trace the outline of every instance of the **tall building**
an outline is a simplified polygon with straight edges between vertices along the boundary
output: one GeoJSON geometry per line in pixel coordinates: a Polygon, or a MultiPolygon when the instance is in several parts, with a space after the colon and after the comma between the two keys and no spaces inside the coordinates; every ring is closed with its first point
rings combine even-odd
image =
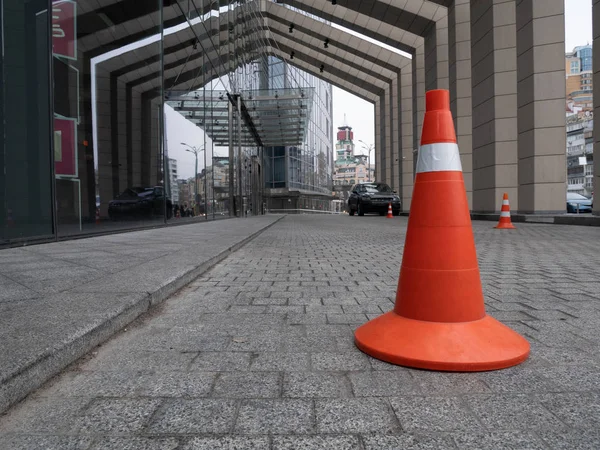
{"type": "Polygon", "coordinates": [[[359,154],[355,153],[354,135],[351,127],[345,124],[339,128],[338,126],[336,148],[336,159],[334,165],[334,169],[333,180],[335,197],[343,202],[347,201],[350,188],[355,184],[370,181],[375,181],[374,176],[374,166],[369,159],[369,155],[359,154]]]}
{"type": "Polygon", "coordinates": [[[574,103],[574,106],[587,110],[593,110],[593,83],[592,60],[592,46],[589,45],[575,47],[571,53],[566,53],[565,58],[566,88],[566,98],[574,103]]]}
{"type": "MultiPolygon", "coordinates": [[[[261,90],[268,90],[278,98],[285,98],[292,86],[303,89],[299,115],[308,115],[302,145],[264,147],[263,156],[265,196],[266,207],[270,210],[286,209],[295,210],[301,209],[326,210],[330,209],[332,177],[331,179],[333,154],[332,147],[332,88],[330,84],[314,76],[285,63],[280,59],[273,56],[266,56],[262,63],[267,67],[261,80],[261,90]]],[[[280,125],[290,131],[297,130],[297,118],[290,121],[279,121],[280,125]]]]}
{"type": "Polygon", "coordinates": [[[593,114],[590,112],[580,112],[568,116],[566,125],[567,137],[567,170],[568,192],[572,192],[588,196],[593,195],[593,114]]]}
{"type": "Polygon", "coordinates": [[[178,204],[179,202],[178,174],[177,167],[177,160],[173,158],[168,158],[168,169],[169,193],[173,204],[178,204]]]}

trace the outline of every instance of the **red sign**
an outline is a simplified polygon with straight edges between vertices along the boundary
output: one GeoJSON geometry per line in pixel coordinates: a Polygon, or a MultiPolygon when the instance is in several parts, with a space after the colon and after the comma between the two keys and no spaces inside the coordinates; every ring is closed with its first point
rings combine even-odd
{"type": "Polygon", "coordinates": [[[76,3],[71,0],[58,0],[52,2],[52,29],[53,51],[54,55],[76,60],[77,59],[76,34],[76,3]]]}
{"type": "Polygon", "coordinates": [[[71,177],[78,177],[77,156],[77,138],[76,119],[67,119],[54,117],[54,149],[55,171],[56,176],[71,177]]]}

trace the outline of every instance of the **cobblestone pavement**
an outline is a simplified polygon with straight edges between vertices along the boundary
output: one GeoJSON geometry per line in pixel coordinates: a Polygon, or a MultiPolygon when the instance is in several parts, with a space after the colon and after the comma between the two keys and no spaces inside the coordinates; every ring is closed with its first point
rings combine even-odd
{"type": "Polygon", "coordinates": [[[600,228],[518,224],[517,231],[494,231],[492,222],[473,222],[488,312],[526,336],[533,346],[530,360],[515,368],[485,373],[453,374],[406,369],[381,362],[362,354],[353,344],[354,328],[393,307],[406,225],[406,218],[289,216],[171,298],[158,310],[110,341],[0,418],[0,449],[211,449],[357,449],[368,450],[421,448],[498,449],[600,449],[600,228]]]}

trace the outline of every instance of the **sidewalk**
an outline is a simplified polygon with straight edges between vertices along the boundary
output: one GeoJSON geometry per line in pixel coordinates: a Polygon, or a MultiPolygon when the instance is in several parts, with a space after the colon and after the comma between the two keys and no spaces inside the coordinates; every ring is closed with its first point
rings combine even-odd
{"type": "Polygon", "coordinates": [[[487,312],[524,335],[531,342],[532,354],[525,363],[505,370],[479,373],[445,373],[409,369],[380,362],[358,351],[352,340],[355,327],[393,307],[407,223],[406,217],[288,216],[170,297],[158,310],[105,343],[0,418],[0,448],[15,450],[244,450],[258,450],[539,449],[600,449],[600,232],[599,228],[518,223],[516,231],[495,230],[493,222],[473,222],[487,312]]]}
{"type": "Polygon", "coordinates": [[[252,218],[221,221],[125,233],[86,239],[0,250],[0,413],[38,387],[69,364],[118,331],[153,305],[165,299],[284,216],[263,216],[252,218]]]}

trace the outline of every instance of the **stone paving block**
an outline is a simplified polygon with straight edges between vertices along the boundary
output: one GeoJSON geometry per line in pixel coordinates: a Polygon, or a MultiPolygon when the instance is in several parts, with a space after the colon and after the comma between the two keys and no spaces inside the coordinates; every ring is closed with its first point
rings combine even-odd
{"type": "Polygon", "coordinates": [[[595,392],[575,393],[571,392],[569,393],[547,394],[539,394],[538,399],[545,408],[568,425],[574,427],[579,427],[598,430],[600,427],[600,393],[595,392]]]}
{"type": "Polygon", "coordinates": [[[540,436],[548,445],[552,449],[561,450],[559,449],[580,450],[594,450],[600,448],[600,431],[596,429],[596,430],[585,429],[577,428],[579,429],[557,430],[547,430],[540,436]]]}
{"type": "Polygon", "coordinates": [[[277,372],[262,372],[258,373],[254,372],[233,373],[229,372],[220,374],[217,378],[212,394],[213,397],[228,398],[270,398],[279,397],[281,392],[281,374],[277,372]]]}
{"type": "Polygon", "coordinates": [[[207,433],[229,433],[232,429],[234,423],[236,410],[236,402],[231,400],[217,399],[172,399],[165,402],[158,414],[154,416],[151,422],[146,428],[147,432],[154,434],[165,434],[169,435],[178,434],[207,433]]]}
{"type": "Polygon", "coordinates": [[[81,416],[77,419],[73,430],[83,434],[96,433],[133,433],[141,431],[163,400],[156,399],[110,399],[102,398],[93,400],[81,416]]]}
{"type": "Polygon", "coordinates": [[[0,448],[8,450],[89,450],[93,440],[91,436],[82,437],[78,436],[55,436],[49,435],[45,436],[35,435],[0,435],[0,448]]]}
{"type": "Polygon", "coordinates": [[[324,313],[316,313],[310,312],[312,313],[298,314],[289,314],[287,320],[288,324],[312,324],[319,323],[323,324],[327,323],[328,314],[324,313]]]}
{"type": "Polygon", "coordinates": [[[530,396],[522,395],[505,394],[501,396],[488,396],[484,395],[476,396],[469,396],[465,398],[468,404],[483,425],[491,430],[496,429],[525,430],[543,430],[565,428],[564,423],[548,410],[530,396]]]}
{"type": "Polygon", "coordinates": [[[7,433],[38,434],[54,435],[58,433],[66,432],[71,429],[75,423],[92,400],[91,398],[38,398],[33,402],[26,402],[19,404],[10,411],[10,415],[6,416],[0,423],[0,435],[7,433]]]}
{"type": "Polygon", "coordinates": [[[345,371],[364,370],[369,368],[369,362],[366,356],[361,353],[324,353],[315,353],[311,355],[311,363],[314,370],[325,371],[345,371]]]}
{"type": "Polygon", "coordinates": [[[23,285],[12,280],[8,277],[4,275],[0,275],[0,302],[16,301],[20,300],[24,300],[32,298],[39,297],[40,295],[39,293],[23,285]]]}
{"type": "Polygon", "coordinates": [[[558,387],[555,391],[596,391],[600,390],[600,367],[597,365],[591,367],[587,365],[573,365],[569,366],[552,366],[544,370],[544,375],[558,387]]]}
{"type": "Polygon", "coordinates": [[[291,434],[314,433],[314,426],[313,407],[312,402],[308,400],[292,399],[279,399],[277,400],[247,400],[243,402],[239,410],[238,416],[235,428],[235,433],[250,434],[291,434]]]}
{"type": "Polygon", "coordinates": [[[264,437],[225,436],[223,437],[194,437],[183,445],[182,450],[263,450],[269,448],[269,437],[264,437]]]}
{"type": "Polygon", "coordinates": [[[299,449],[308,450],[362,450],[359,440],[356,436],[344,436],[326,435],[320,436],[274,436],[273,441],[272,450],[295,450],[299,449]]]}
{"type": "Polygon", "coordinates": [[[102,437],[97,439],[91,450],[177,450],[179,443],[178,439],[172,438],[138,437],[102,437]]]}
{"type": "Polygon", "coordinates": [[[400,427],[387,400],[374,398],[362,398],[360,399],[346,399],[316,400],[316,411],[317,431],[320,433],[366,433],[373,432],[388,433],[399,431],[400,427]]]}
{"type": "Polygon", "coordinates": [[[421,392],[410,373],[406,369],[395,371],[380,371],[374,372],[370,371],[360,372],[352,372],[348,374],[352,387],[353,392],[356,397],[391,397],[410,394],[415,395],[420,394],[421,392]]]}
{"type": "Polygon", "coordinates": [[[59,379],[54,380],[41,389],[32,394],[36,397],[85,397],[89,398],[96,397],[129,397],[135,395],[140,385],[140,381],[142,374],[138,372],[93,372],[86,371],[82,372],[71,372],[63,374],[59,379]]]}
{"type": "Polygon", "coordinates": [[[137,381],[139,387],[136,391],[137,395],[149,397],[204,397],[208,395],[216,377],[216,373],[212,372],[193,372],[189,373],[173,372],[162,372],[151,374],[142,374],[137,381]]]}
{"type": "Polygon", "coordinates": [[[283,397],[298,398],[319,398],[328,397],[332,398],[341,397],[351,397],[351,391],[349,383],[344,374],[338,373],[320,373],[298,372],[284,373],[283,388],[283,397]]]}
{"type": "Polygon", "coordinates": [[[545,370],[522,368],[524,367],[513,367],[499,371],[481,372],[478,377],[494,392],[515,393],[546,392],[553,392],[558,390],[558,385],[547,377],[547,371],[545,370]]]}
{"type": "Polygon", "coordinates": [[[119,351],[117,348],[116,351],[105,352],[101,351],[98,353],[97,357],[83,364],[81,369],[93,371],[97,370],[104,371],[182,371],[187,369],[196,355],[195,353],[181,353],[175,350],[169,351],[119,351]]]}
{"type": "Polygon", "coordinates": [[[393,409],[403,429],[412,432],[443,432],[459,430],[464,431],[476,431],[481,429],[481,425],[460,398],[454,397],[423,397],[407,396],[405,397],[395,397],[390,400],[393,409]]]}
{"type": "Polygon", "coordinates": [[[365,450],[429,450],[452,449],[458,449],[450,437],[428,434],[424,434],[420,435],[416,434],[403,433],[399,435],[384,435],[378,434],[364,435],[363,439],[365,450]]]}
{"type": "Polygon", "coordinates": [[[288,372],[301,371],[305,371],[309,370],[310,357],[310,353],[300,353],[296,352],[292,353],[276,352],[267,352],[263,353],[257,353],[252,355],[252,362],[249,370],[258,372],[267,371],[283,371],[288,372]]]}
{"type": "Polygon", "coordinates": [[[479,450],[483,449],[498,450],[543,450],[547,448],[539,437],[531,431],[497,431],[495,432],[471,432],[453,433],[452,435],[459,449],[470,450],[479,450]]]}
{"type": "MultiPolygon", "coordinates": [[[[349,313],[339,314],[335,314],[327,313],[327,322],[331,324],[361,324],[366,323],[368,319],[366,314],[362,313],[354,314],[349,313]]],[[[380,312],[377,313],[379,316],[380,312]]]]}
{"type": "Polygon", "coordinates": [[[190,370],[195,371],[230,371],[247,370],[250,368],[251,352],[201,352],[194,361],[190,364],[190,370]]]}
{"type": "Polygon", "coordinates": [[[450,396],[473,393],[483,393],[490,392],[490,388],[481,380],[478,373],[454,373],[434,372],[418,370],[411,370],[412,375],[422,392],[428,395],[446,395],[450,396]]]}

